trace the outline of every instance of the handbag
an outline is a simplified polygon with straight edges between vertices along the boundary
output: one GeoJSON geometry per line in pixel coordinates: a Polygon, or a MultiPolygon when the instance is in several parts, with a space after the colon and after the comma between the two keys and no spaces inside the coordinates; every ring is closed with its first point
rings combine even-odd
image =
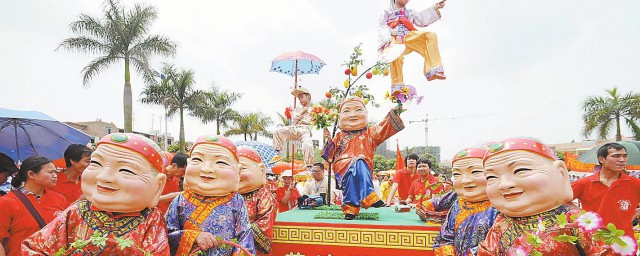
{"type": "Polygon", "coordinates": [[[13,192],[15,193],[17,197],[22,203],[32,216],[35,220],[41,229],[45,226],[46,226],[46,222],[35,208],[34,206],[23,193],[19,190],[14,190],[13,192]]]}

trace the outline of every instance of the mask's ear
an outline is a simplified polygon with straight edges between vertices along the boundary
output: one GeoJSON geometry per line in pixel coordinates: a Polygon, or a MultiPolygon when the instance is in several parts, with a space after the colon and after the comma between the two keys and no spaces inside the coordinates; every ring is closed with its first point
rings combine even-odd
{"type": "Polygon", "coordinates": [[[567,167],[564,161],[558,160],[557,160],[553,162],[553,169],[556,171],[560,172],[562,179],[565,192],[565,203],[570,201],[573,200],[573,191],[571,187],[571,183],[567,167]]]}
{"type": "Polygon", "coordinates": [[[167,177],[166,175],[162,173],[158,173],[154,178],[155,178],[154,181],[155,181],[157,185],[157,189],[156,194],[153,199],[153,200],[150,204],[150,208],[156,207],[158,203],[163,190],[166,183],[167,177]]]}
{"type": "Polygon", "coordinates": [[[257,167],[258,167],[260,174],[258,175],[262,175],[259,177],[262,177],[262,185],[265,185],[266,183],[266,167],[264,163],[259,163],[257,167]]]}

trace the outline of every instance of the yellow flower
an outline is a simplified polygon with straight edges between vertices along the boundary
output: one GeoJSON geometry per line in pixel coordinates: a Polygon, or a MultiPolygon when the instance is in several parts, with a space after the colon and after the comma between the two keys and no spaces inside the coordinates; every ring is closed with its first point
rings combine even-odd
{"type": "Polygon", "coordinates": [[[389,92],[388,90],[385,94],[385,99],[388,99],[389,97],[389,92]]]}

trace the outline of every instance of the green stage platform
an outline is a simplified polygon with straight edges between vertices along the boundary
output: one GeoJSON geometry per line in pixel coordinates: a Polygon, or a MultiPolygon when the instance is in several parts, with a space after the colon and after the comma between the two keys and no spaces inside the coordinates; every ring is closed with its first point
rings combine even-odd
{"type": "MultiPolygon", "coordinates": [[[[407,226],[426,226],[425,222],[419,220],[418,216],[412,208],[410,212],[399,213],[395,212],[392,207],[384,207],[380,208],[361,209],[361,213],[367,212],[370,213],[379,213],[379,220],[376,221],[372,220],[354,220],[332,219],[314,219],[313,216],[324,210],[304,210],[296,209],[278,214],[276,220],[278,222],[294,222],[317,223],[327,223],[351,225],[384,225],[407,226]]],[[[440,225],[431,225],[434,226],[440,227],[440,225]]]]}

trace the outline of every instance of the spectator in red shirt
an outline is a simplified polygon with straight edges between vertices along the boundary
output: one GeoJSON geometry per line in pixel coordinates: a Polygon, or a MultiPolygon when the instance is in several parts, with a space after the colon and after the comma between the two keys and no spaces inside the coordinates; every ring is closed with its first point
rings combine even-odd
{"type": "Polygon", "coordinates": [[[181,193],[182,189],[182,181],[185,173],[187,162],[188,155],[178,152],[172,157],[170,161],[170,165],[166,166],[166,170],[167,180],[163,190],[157,207],[161,209],[162,213],[165,213],[172,200],[181,193]]]}
{"type": "Polygon", "coordinates": [[[598,160],[601,166],[601,170],[590,176],[579,179],[572,183],[573,195],[574,199],[579,199],[583,210],[597,212],[602,218],[604,224],[613,223],[617,228],[625,231],[625,234],[633,238],[634,236],[632,225],[633,219],[638,216],[638,212],[636,208],[640,202],[640,179],[629,176],[625,171],[628,155],[624,146],[617,143],[607,143],[600,147],[597,152],[598,160]]]}
{"type": "Polygon", "coordinates": [[[85,169],[90,165],[92,150],[81,144],[72,144],[65,150],[64,155],[65,163],[67,167],[63,172],[59,173],[57,184],[50,189],[62,195],[66,198],[68,206],[79,199],[82,194],[81,185],[81,176],[85,169]]]}
{"type": "Polygon", "coordinates": [[[22,241],[41,229],[34,216],[28,211],[26,206],[20,201],[19,196],[24,196],[29,201],[45,224],[50,222],[55,218],[54,213],[64,210],[67,205],[66,199],[61,195],[46,188],[50,187],[56,184],[57,178],[57,170],[50,160],[44,157],[38,156],[33,156],[26,159],[22,164],[20,170],[17,175],[13,178],[11,183],[14,188],[9,193],[4,196],[0,197],[0,208],[2,212],[0,215],[0,255],[7,255],[9,256],[20,255],[22,241]]]}
{"type": "Polygon", "coordinates": [[[449,191],[451,189],[440,181],[436,176],[432,175],[430,167],[432,164],[428,159],[424,158],[418,160],[417,165],[417,170],[419,175],[419,179],[415,180],[411,185],[409,190],[407,199],[405,201],[406,204],[414,204],[419,203],[420,199],[427,200],[449,191]]]}
{"type": "Polygon", "coordinates": [[[284,170],[281,176],[283,182],[283,186],[278,188],[276,194],[276,198],[278,202],[278,209],[279,213],[285,212],[292,209],[297,205],[297,201],[300,196],[300,194],[295,185],[292,181],[293,181],[292,172],[291,170],[284,170]]]}
{"type": "Polygon", "coordinates": [[[407,199],[411,185],[415,180],[419,179],[419,174],[416,172],[417,162],[419,158],[417,154],[409,154],[405,159],[406,170],[404,169],[397,171],[393,179],[393,183],[390,191],[385,203],[389,206],[397,190],[400,201],[403,202],[407,199]]]}
{"type": "Polygon", "coordinates": [[[4,195],[9,191],[10,183],[8,182],[8,178],[13,176],[13,175],[19,171],[15,164],[14,163],[13,159],[6,155],[2,153],[0,153],[0,196],[4,195]]]}

